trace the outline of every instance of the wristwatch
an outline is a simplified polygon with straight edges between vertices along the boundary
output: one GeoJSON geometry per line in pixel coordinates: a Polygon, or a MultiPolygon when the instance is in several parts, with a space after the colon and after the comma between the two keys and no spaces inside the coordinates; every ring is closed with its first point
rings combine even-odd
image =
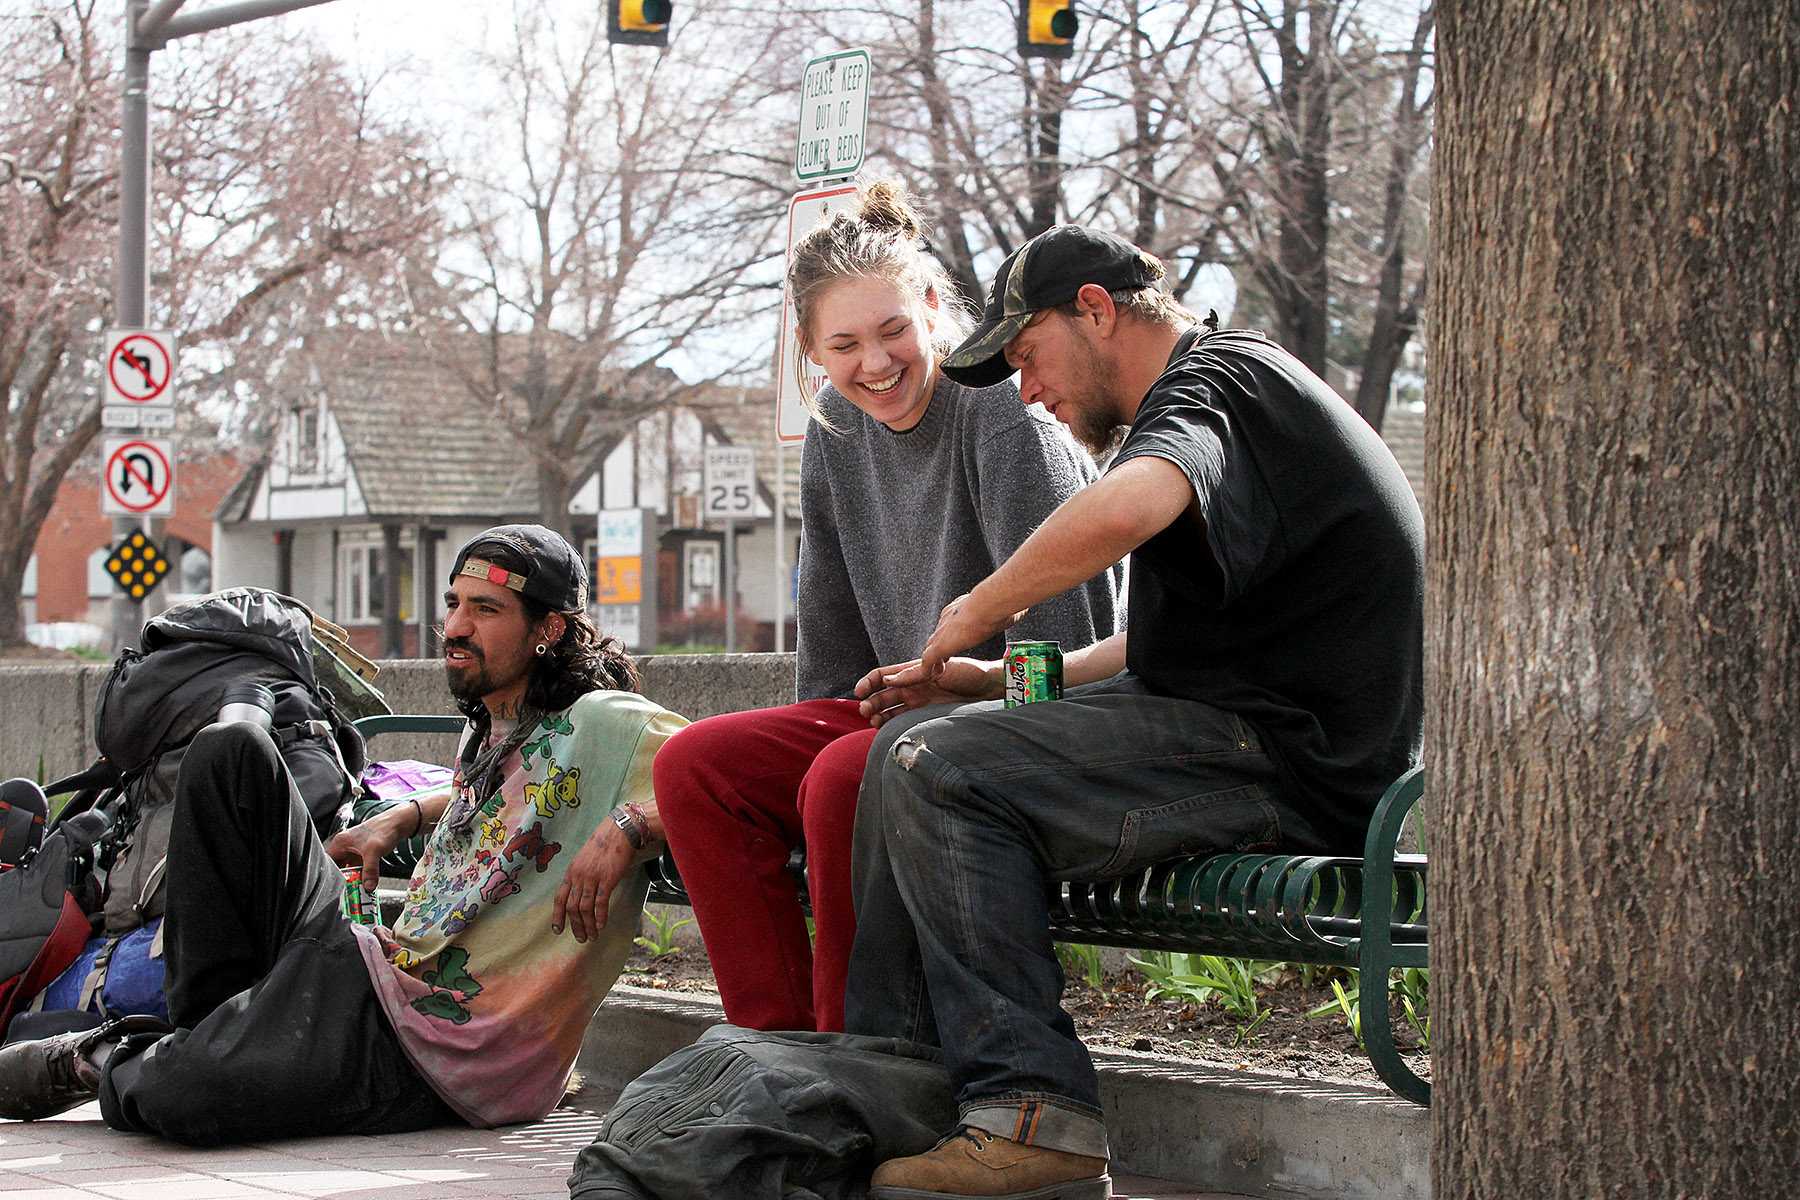
{"type": "Polygon", "coordinates": [[[642,815],[631,806],[621,806],[611,811],[611,818],[624,834],[633,849],[641,851],[650,843],[648,824],[642,815]]]}

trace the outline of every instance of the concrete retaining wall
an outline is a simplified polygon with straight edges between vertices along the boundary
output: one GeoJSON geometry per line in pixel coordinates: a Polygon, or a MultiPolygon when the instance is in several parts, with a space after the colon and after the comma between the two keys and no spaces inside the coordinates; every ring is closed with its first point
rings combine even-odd
{"type": "MultiPolygon", "coordinates": [[[[79,770],[95,758],[91,715],[95,696],[110,667],[104,664],[0,665],[0,777],[21,776],[50,780],[79,770]]],[[[649,655],[638,659],[647,697],[694,720],[724,712],[788,703],[795,698],[793,654],[649,655]]],[[[385,660],[376,683],[395,713],[455,713],[439,660],[385,660]]],[[[377,758],[450,762],[454,744],[449,739],[392,735],[371,748],[377,758]]]]}
{"type": "MultiPolygon", "coordinates": [[[[1115,1169],[1171,1180],[1202,1191],[1281,1200],[1429,1200],[1430,1113],[1378,1088],[1260,1075],[1119,1052],[1094,1053],[1115,1169]]],[[[724,1018],[716,998],[616,986],[592,1022],[578,1064],[579,1104],[604,1111],[632,1079],[724,1018]]]]}

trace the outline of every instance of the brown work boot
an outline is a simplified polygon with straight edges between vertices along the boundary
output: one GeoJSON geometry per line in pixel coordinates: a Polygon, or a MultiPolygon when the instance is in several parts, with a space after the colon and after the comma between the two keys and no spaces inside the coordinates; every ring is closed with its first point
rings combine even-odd
{"type": "Polygon", "coordinates": [[[926,1153],[882,1163],[871,1178],[871,1200],[954,1200],[965,1197],[982,1197],[991,1200],[1108,1200],[1112,1193],[1106,1160],[1015,1142],[966,1125],[926,1153]]]}
{"type": "Polygon", "coordinates": [[[41,1040],[10,1043],[0,1050],[0,1118],[27,1121],[45,1119],[98,1097],[100,1074],[86,1057],[104,1043],[119,1041],[133,1033],[152,1032],[166,1035],[172,1028],[165,1022],[152,1016],[130,1015],[108,1021],[95,1029],[68,1033],[41,1040]]]}

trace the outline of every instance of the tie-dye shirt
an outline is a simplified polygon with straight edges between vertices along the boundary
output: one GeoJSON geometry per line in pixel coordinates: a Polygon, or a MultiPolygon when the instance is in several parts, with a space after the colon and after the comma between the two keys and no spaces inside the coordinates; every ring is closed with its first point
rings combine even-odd
{"type": "Polygon", "coordinates": [[[652,755],[687,721],[636,694],[604,691],[586,694],[567,710],[544,718],[506,763],[503,784],[487,802],[458,821],[459,796],[433,831],[411,879],[404,909],[392,930],[354,926],[380,1002],[410,1059],[443,1099],[469,1122],[484,1127],[539,1119],[560,1101],[588,1025],[628,958],[647,884],[641,864],[614,888],[605,929],[585,944],[551,930],[554,898],[565,869],[617,805],[652,800],[652,755]]]}

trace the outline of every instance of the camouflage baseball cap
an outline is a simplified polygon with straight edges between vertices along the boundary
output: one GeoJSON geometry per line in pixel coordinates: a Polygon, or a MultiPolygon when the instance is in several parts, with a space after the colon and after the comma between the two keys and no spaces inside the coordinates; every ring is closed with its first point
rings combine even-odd
{"type": "Polygon", "coordinates": [[[1071,302],[1084,284],[1097,284],[1110,292],[1156,286],[1165,272],[1157,259],[1122,238],[1078,225],[1058,225],[1031,239],[1009,256],[998,270],[979,325],[943,362],[944,372],[952,379],[969,387],[985,387],[1001,382],[1014,372],[1003,356],[1005,348],[1038,311],[1071,302]]]}

